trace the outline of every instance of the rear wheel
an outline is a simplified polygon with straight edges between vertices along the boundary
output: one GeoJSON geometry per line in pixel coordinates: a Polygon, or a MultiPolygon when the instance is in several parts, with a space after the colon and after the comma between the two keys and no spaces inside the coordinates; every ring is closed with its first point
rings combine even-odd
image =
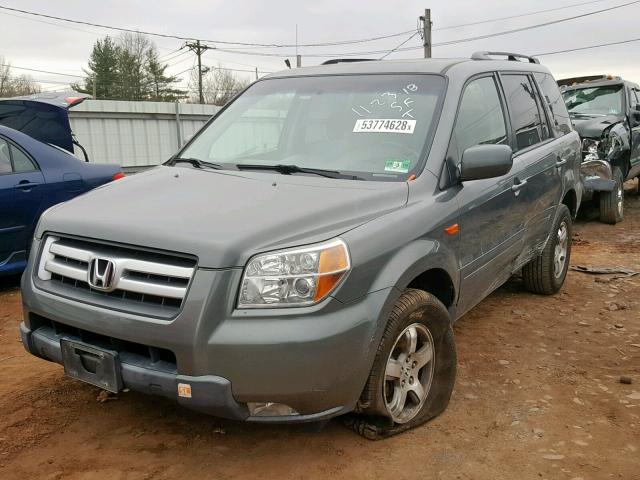
{"type": "Polygon", "coordinates": [[[617,167],[613,167],[613,179],[615,182],[615,186],[612,192],[600,192],[600,221],[604,223],[615,224],[623,220],[624,210],[624,179],[622,171],[617,167]]]}
{"type": "Polygon", "coordinates": [[[435,417],[447,407],[455,381],[456,363],[456,350],[448,311],[440,301],[429,293],[419,290],[409,289],[403,293],[396,303],[389,319],[375,358],[372,369],[358,405],[358,414],[345,417],[347,424],[358,433],[369,439],[383,438],[419,425],[435,417]]]}
{"type": "Polygon", "coordinates": [[[571,249],[572,224],[570,211],[566,205],[559,205],[560,210],[554,223],[553,229],[545,247],[541,254],[536,257],[523,267],[522,274],[525,288],[534,293],[550,295],[556,293],[562,286],[566,277],[569,264],[571,249]]]}

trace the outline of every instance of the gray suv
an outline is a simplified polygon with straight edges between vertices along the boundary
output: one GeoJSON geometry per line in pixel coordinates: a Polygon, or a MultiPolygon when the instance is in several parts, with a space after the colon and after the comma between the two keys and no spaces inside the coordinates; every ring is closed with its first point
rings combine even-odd
{"type": "Polygon", "coordinates": [[[312,422],[344,414],[350,426],[368,438],[384,437],[425,422],[446,409],[455,382],[456,356],[452,323],[520,270],[527,290],[550,295],[562,288],[569,262],[572,221],[581,200],[579,136],[558,112],[563,99],[551,74],[534,59],[510,53],[503,61],[484,51],[468,59],[346,62],[281,72],[255,82],[216,115],[175,157],[161,166],[98,189],[47,211],[40,221],[23,281],[24,322],[20,327],[23,343],[30,353],[63,365],[67,375],[115,392],[124,388],[167,397],[189,408],[227,418],[257,422],[312,422]]]}
{"type": "Polygon", "coordinates": [[[594,198],[599,202],[600,218],[602,222],[613,224],[622,221],[624,213],[624,182],[640,176],[640,86],[617,77],[609,76],[590,76],[558,80],[565,102],[574,127],[582,138],[582,150],[583,162],[581,168],[585,200],[594,198]]]}

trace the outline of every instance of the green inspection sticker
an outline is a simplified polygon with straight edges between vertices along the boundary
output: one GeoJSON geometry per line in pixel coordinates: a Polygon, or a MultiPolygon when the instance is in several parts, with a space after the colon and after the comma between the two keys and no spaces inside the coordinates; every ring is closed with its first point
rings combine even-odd
{"type": "Polygon", "coordinates": [[[385,164],[385,172],[404,173],[408,173],[410,165],[410,160],[387,160],[385,164]]]}

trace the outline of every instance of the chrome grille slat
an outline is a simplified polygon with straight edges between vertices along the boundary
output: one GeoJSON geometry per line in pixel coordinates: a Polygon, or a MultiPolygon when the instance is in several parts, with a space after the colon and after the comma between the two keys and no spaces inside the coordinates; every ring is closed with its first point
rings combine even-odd
{"type": "Polygon", "coordinates": [[[99,302],[106,302],[112,305],[114,301],[131,306],[133,312],[145,307],[156,311],[160,308],[169,312],[179,310],[186,295],[189,283],[195,271],[196,261],[182,256],[147,251],[125,246],[115,246],[87,240],[54,236],[49,236],[45,239],[36,274],[39,279],[62,287],[68,296],[86,299],[88,294],[99,302]],[[101,284],[91,285],[92,265],[96,265],[95,259],[107,260],[113,264],[113,277],[106,289],[101,284]]]}
{"type": "Polygon", "coordinates": [[[151,274],[170,277],[174,277],[187,279],[191,278],[193,272],[193,268],[189,268],[164,264],[160,264],[141,260],[131,259],[122,259],[121,266],[124,271],[132,271],[147,274],[151,274]]]}
{"type": "Polygon", "coordinates": [[[118,289],[128,291],[144,294],[156,295],[161,297],[165,297],[183,299],[186,293],[186,287],[175,287],[164,285],[143,282],[124,277],[119,280],[118,289]]]}
{"type": "Polygon", "coordinates": [[[82,250],[74,247],[66,246],[56,242],[55,242],[50,245],[49,252],[57,256],[60,256],[88,263],[92,256],[90,251],[82,250]]]}
{"type": "Polygon", "coordinates": [[[63,263],[58,260],[54,258],[53,260],[47,260],[44,267],[45,270],[51,273],[57,274],[64,277],[76,280],[85,281],[87,280],[87,270],[72,266],[68,264],[63,263]]]}

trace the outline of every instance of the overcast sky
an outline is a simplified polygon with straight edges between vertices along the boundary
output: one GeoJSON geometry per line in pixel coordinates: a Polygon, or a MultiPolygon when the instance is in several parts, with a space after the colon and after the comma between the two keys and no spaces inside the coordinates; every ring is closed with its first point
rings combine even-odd
{"type": "MultiPolygon", "coordinates": [[[[85,21],[134,29],[213,40],[262,43],[295,44],[295,26],[298,25],[298,43],[303,44],[358,39],[407,31],[416,28],[417,18],[428,5],[432,11],[434,44],[533,25],[628,3],[633,0],[602,0],[579,6],[581,0],[463,0],[449,1],[315,0],[182,0],[176,3],[146,0],[104,0],[100,2],[83,0],[0,0],[0,5],[85,21]],[[459,28],[446,27],[561,7],[575,5],[561,10],[459,28]]],[[[17,66],[80,75],[95,40],[107,34],[119,34],[101,28],[69,24],[0,10],[0,54],[17,66]]],[[[533,54],[574,48],[635,38],[640,38],[640,2],[616,10],[522,32],[455,45],[432,48],[434,57],[467,57],[475,50],[504,50],[533,54]]],[[[640,41],[629,44],[541,57],[557,78],[576,75],[612,73],[640,82],[640,41]]],[[[203,64],[230,68],[274,71],[283,68],[285,56],[295,59],[295,48],[264,48],[228,46],[252,52],[279,53],[280,57],[258,56],[210,50],[203,57],[203,64]]],[[[329,57],[311,57],[306,55],[333,55],[391,49],[412,35],[408,33],[402,36],[366,43],[342,46],[300,47],[297,52],[303,55],[303,65],[317,64],[329,57]]],[[[194,55],[178,51],[183,42],[179,40],[151,37],[170,66],[170,72],[176,74],[194,66],[194,55]]],[[[77,79],[39,73],[31,73],[36,80],[63,82],[77,79]]],[[[421,58],[422,49],[393,53],[388,58],[421,58]]],[[[403,47],[420,47],[422,40],[416,35],[403,47]]],[[[56,83],[46,83],[47,90],[61,86],[56,83]]],[[[253,78],[250,74],[239,71],[238,75],[253,78]]],[[[27,73],[15,69],[14,74],[27,73]]]]}

